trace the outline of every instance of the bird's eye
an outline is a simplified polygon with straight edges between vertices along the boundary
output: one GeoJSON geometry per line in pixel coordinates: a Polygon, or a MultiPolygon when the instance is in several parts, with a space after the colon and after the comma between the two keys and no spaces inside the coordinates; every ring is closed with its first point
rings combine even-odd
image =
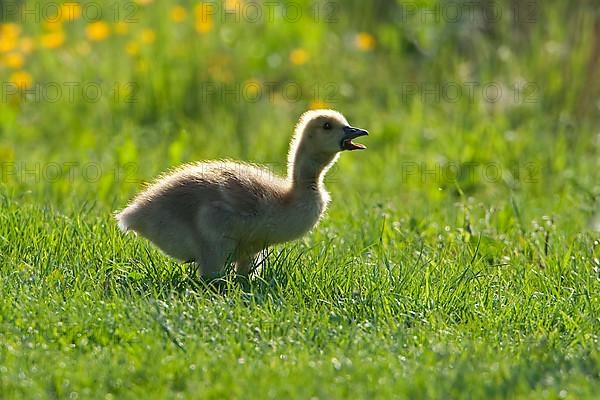
{"type": "Polygon", "coordinates": [[[323,126],[324,129],[326,130],[330,130],[332,127],[330,123],[328,122],[326,122],[323,126]]]}

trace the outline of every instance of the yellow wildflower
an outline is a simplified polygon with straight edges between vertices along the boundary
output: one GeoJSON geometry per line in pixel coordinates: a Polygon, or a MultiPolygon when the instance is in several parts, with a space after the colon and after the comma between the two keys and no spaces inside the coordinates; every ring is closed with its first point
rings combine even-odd
{"type": "Polygon", "coordinates": [[[24,58],[22,54],[18,53],[10,53],[6,55],[4,59],[3,64],[11,68],[16,69],[21,69],[24,64],[24,58]]]}
{"type": "Polygon", "coordinates": [[[34,47],[34,40],[29,37],[24,37],[19,40],[19,45],[20,51],[24,54],[30,54],[34,47]]]}
{"type": "Polygon", "coordinates": [[[42,25],[45,30],[52,31],[62,31],[63,27],[63,24],[61,20],[57,19],[55,20],[47,20],[42,23],[42,25]]]}
{"type": "Polygon", "coordinates": [[[14,38],[18,37],[21,31],[21,27],[15,23],[9,23],[1,24],[0,22],[0,32],[4,38],[14,38]]]}
{"type": "Polygon", "coordinates": [[[148,44],[153,43],[155,40],[156,36],[155,32],[151,29],[143,29],[141,33],[141,41],[148,44]]]}
{"type": "Polygon", "coordinates": [[[1,38],[3,39],[0,42],[0,53],[5,52],[7,52],[13,50],[16,46],[16,42],[11,40],[5,40],[5,38],[1,38]]]}
{"type": "Polygon", "coordinates": [[[305,50],[300,48],[296,48],[298,49],[295,49],[291,52],[289,57],[291,62],[296,65],[300,65],[304,64],[308,61],[310,57],[309,53],[305,50]]]}
{"type": "Polygon", "coordinates": [[[261,84],[258,80],[254,79],[250,79],[244,82],[243,90],[243,94],[246,99],[251,101],[256,100],[260,97],[261,89],[261,84]]]}
{"type": "Polygon", "coordinates": [[[62,22],[63,21],[71,22],[77,19],[81,16],[81,5],[74,1],[68,1],[60,5],[61,14],[60,14],[62,22]]]}
{"type": "Polygon", "coordinates": [[[187,12],[185,8],[184,7],[180,5],[176,5],[171,9],[170,13],[170,17],[172,21],[177,22],[181,22],[185,20],[187,16],[187,12]]]}
{"type": "Polygon", "coordinates": [[[211,18],[206,21],[204,21],[197,19],[195,24],[195,28],[197,32],[202,33],[206,33],[211,31],[213,27],[213,23],[211,18]]]}
{"type": "Polygon", "coordinates": [[[20,88],[29,87],[32,85],[33,80],[32,76],[28,73],[24,71],[19,71],[12,73],[9,77],[9,82],[10,82],[16,85],[20,88]]]}
{"type": "Polygon", "coordinates": [[[8,52],[13,50],[17,46],[17,42],[20,31],[20,27],[14,23],[0,24],[0,52],[8,52]]]}
{"type": "Polygon", "coordinates": [[[119,21],[115,23],[114,29],[115,33],[119,34],[120,35],[125,35],[129,30],[129,24],[123,21],[119,21]]]}
{"type": "Polygon", "coordinates": [[[242,8],[242,0],[226,0],[225,3],[225,9],[229,12],[240,12],[242,8]]]}
{"type": "Polygon", "coordinates": [[[14,49],[15,49],[16,45],[17,45],[16,40],[11,39],[3,37],[0,41],[0,52],[8,52],[14,49]]]}
{"type": "Polygon", "coordinates": [[[136,4],[137,3],[141,5],[148,5],[148,4],[152,3],[153,0],[136,0],[136,4]]]}
{"type": "Polygon", "coordinates": [[[89,40],[96,41],[101,41],[105,39],[109,36],[110,32],[110,27],[106,22],[102,21],[95,21],[97,22],[92,22],[87,25],[86,30],[86,34],[89,40]]]}
{"type": "Polygon", "coordinates": [[[195,20],[195,28],[197,32],[202,33],[206,33],[212,30],[213,26],[213,15],[207,12],[209,8],[207,4],[200,4],[196,5],[194,10],[196,19],[195,20]]]}
{"type": "Polygon", "coordinates": [[[318,100],[314,101],[312,101],[309,105],[309,109],[313,110],[322,109],[327,109],[331,107],[326,103],[326,102],[318,100]]]}
{"type": "Polygon", "coordinates": [[[50,49],[54,49],[60,47],[64,43],[65,39],[64,32],[60,31],[52,32],[42,35],[40,42],[41,46],[50,49]]]}
{"type": "Polygon", "coordinates": [[[361,51],[370,51],[374,48],[376,43],[375,39],[371,34],[364,32],[360,32],[355,36],[354,43],[357,48],[361,51]]]}

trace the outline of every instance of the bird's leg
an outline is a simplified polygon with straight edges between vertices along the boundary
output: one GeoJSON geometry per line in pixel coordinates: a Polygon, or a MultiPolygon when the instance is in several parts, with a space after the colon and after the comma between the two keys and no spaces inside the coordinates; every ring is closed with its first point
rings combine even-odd
{"type": "Polygon", "coordinates": [[[244,256],[237,259],[235,265],[235,270],[237,274],[247,278],[254,269],[254,262],[257,255],[252,255],[250,256],[244,256]]]}
{"type": "Polygon", "coordinates": [[[234,243],[226,239],[217,241],[205,242],[201,249],[201,254],[199,258],[199,275],[201,278],[210,279],[216,278],[222,276],[226,266],[232,259],[233,252],[235,248],[234,243]]]}

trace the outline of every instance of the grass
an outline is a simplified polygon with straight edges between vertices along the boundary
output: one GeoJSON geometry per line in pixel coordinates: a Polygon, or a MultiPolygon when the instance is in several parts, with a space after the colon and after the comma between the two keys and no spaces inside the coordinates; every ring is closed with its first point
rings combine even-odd
{"type": "Polygon", "coordinates": [[[422,19],[420,14],[405,16],[401,2],[343,2],[334,10],[338,22],[314,21],[303,0],[304,18],[293,23],[280,18],[271,23],[219,22],[199,27],[193,3],[182,2],[188,16],[181,23],[169,19],[174,2],[151,2],[136,9],[137,22],[123,27],[105,14],[109,34],[91,30],[83,17],[55,26],[19,20],[17,38],[0,33],[0,81],[14,83],[16,71],[30,75],[29,89],[67,82],[100,84],[104,94],[94,103],[77,91],[72,102],[65,93],[55,102],[3,92],[0,128],[0,398],[556,398],[589,399],[600,397],[600,237],[598,233],[600,186],[598,98],[598,14],[592,1],[569,5],[560,1],[536,3],[532,21],[511,17],[512,3],[498,2],[504,16],[497,23],[422,19]],[[344,155],[325,181],[333,199],[327,218],[303,240],[274,248],[259,276],[243,285],[227,275],[221,291],[210,290],[193,278],[191,270],[172,261],[142,239],[122,236],[111,216],[148,180],[167,168],[196,159],[239,158],[269,164],[281,172],[290,133],[297,118],[306,108],[326,105],[343,111],[353,125],[369,129],[368,150],[344,155]],[[478,90],[453,102],[436,85],[456,84],[464,90],[468,82],[502,87],[500,101],[491,102],[478,90]],[[248,88],[254,81],[264,92],[259,101],[207,93],[211,88],[248,88]],[[56,31],[64,33],[66,40],[55,48],[43,47],[43,36],[56,31]],[[289,85],[299,85],[303,94],[294,102],[282,92],[289,85]],[[21,53],[25,64],[16,67],[7,56],[21,53]],[[27,53],[22,38],[34,40],[35,49],[27,53]],[[125,102],[130,89],[136,103],[125,102]],[[114,82],[122,90],[115,101],[114,82]]]}

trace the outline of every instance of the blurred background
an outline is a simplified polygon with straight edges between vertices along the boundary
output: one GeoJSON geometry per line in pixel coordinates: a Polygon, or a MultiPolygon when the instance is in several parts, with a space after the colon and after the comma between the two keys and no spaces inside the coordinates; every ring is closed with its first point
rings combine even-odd
{"type": "Polygon", "coordinates": [[[39,200],[65,210],[91,203],[100,215],[120,207],[149,179],[177,164],[203,159],[236,158],[272,165],[274,170],[283,172],[288,140],[299,114],[310,108],[335,108],[346,115],[351,124],[368,129],[372,134],[363,141],[370,149],[345,156],[328,178],[331,191],[351,204],[374,206],[407,215],[419,215],[471,200],[513,210],[515,202],[533,205],[532,214],[569,209],[571,221],[592,224],[599,197],[600,12],[596,1],[358,1],[321,1],[307,0],[260,2],[233,0],[215,2],[138,0],[134,1],[0,1],[0,153],[2,192],[9,197],[39,200]]]}

